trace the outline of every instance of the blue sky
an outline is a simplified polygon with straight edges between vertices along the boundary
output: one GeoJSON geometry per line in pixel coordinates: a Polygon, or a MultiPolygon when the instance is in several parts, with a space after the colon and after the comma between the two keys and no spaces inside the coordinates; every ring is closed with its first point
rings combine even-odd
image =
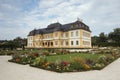
{"type": "Polygon", "coordinates": [[[113,31],[114,28],[119,27],[120,27],[120,4],[119,6],[120,0],[0,0],[0,40],[9,39],[7,40],[13,39],[19,36],[23,38],[26,38],[29,32],[30,31],[36,28],[36,29],[40,28],[44,28],[51,23],[54,23],[58,21],[62,24],[64,24],[76,21],[78,17],[83,20],[83,22],[89,26],[92,32],[92,35],[99,35],[100,32],[103,32],[108,33],[112,31],[113,31]]]}

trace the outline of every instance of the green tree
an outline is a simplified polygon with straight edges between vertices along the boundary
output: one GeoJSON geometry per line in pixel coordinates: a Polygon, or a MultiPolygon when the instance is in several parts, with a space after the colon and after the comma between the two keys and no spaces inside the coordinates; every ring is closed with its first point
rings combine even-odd
{"type": "Polygon", "coordinates": [[[108,37],[111,43],[113,43],[117,46],[120,46],[120,28],[115,28],[114,31],[109,33],[108,37]]]}
{"type": "Polygon", "coordinates": [[[27,45],[27,39],[23,38],[25,39],[20,38],[22,37],[18,37],[13,40],[16,44],[16,46],[20,48],[25,49],[25,47],[23,47],[27,45]]]}
{"type": "Polygon", "coordinates": [[[98,45],[99,41],[98,42],[99,38],[98,36],[93,36],[92,39],[92,46],[94,46],[98,45]]]}
{"type": "Polygon", "coordinates": [[[104,32],[102,32],[99,34],[98,45],[99,46],[107,46],[108,42],[107,44],[107,37],[108,39],[107,35],[104,34],[104,32]]]}

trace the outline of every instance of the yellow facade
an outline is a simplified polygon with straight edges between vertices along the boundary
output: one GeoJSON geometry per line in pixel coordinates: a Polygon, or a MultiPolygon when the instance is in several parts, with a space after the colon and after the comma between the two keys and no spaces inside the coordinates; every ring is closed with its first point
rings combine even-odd
{"type": "Polygon", "coordinates": [[[58,23],[54,23],[47,26],[47,28],[40,29],[36,30],[32,30],[29,34],[27,40],[27,48],[91,48],[91,32],[88,26],[86,25],[82,22],[78,20],[72,23],[61,25],[63,24],[58,23]]]}
{"type": "Polygon", "coordinates": [[[31,42],[32,40],[32,46],[28,46],[28,48],[91,48],[91,33],[90,35],[89,39],[90,37],[90,45],[86,46],[83,46],[83,30],[81,29],[79,29],[79,35],[80,33],[78,40],[79,38],[79,44],[81,45],[71,47],[73,46],[70,46],[71,42],[71,40],[70,35],[71,37],[70,33],[71,35],[70,31],[66,32],[57,31],[57,32],[46,34],[40,35],[42,34],[35,35],[30,37],[32,38],[31,42]]]}

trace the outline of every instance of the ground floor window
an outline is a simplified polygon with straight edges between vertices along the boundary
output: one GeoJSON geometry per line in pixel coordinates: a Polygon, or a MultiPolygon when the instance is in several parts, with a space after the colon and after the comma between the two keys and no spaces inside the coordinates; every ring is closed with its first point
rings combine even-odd
{"type": "Polygon", "coordinates": [[[68,45],[68,41],[66,41],[66,45],[68,45]]]}
{"type": "Polygon", "coordinates": [[[43,45],[44,47],[44,43],[43,41],[43,45]]]}
{"type": "Polygon", "coordinates": [[[55,45],[58,45],[58,41],[55,41],[55,45]]]}
{"type": "Polygon", "coordinates": [[[61,41],[61,45],[63,45],[63,41],[61,41]]]}
{"type": "Polygon", "coordinates": [[[90,42],[88,41],[83,41],[83,45],[90,45],[90,42]]]}
{"type": "Polygon", "coordinates": [[[76,45],[79,45],[79,41],[76,41],[76,45]]]}
{"type": "Polygon", "coordinates": [[[71,41],[71,45],[73,45],[73,41],[71,41]]]}
{"type": "Polygon", "coordinates": [[[53,42],[51,42],[51,46],[53,46],[53,42]]]}

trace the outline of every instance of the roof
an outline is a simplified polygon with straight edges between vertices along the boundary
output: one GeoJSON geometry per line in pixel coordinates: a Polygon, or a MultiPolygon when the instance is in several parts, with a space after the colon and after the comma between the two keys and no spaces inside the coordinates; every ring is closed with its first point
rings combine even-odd
{"type": "Polygon", "coordinates": [[[81,29],[91,32],[88,26],[82,22],[77,20],[78,21],[76,21],[72,23],[65,24],[63,25],[59,23],[59,22],[48,25],[47,28],[39,29],[35,30],[37,29],[35,29],[31,31],[30,31],[28,36],[32,36],[38,34],[43,34],[52,33],[58,31],[62,31],[63,32],[72,30],[81,29]]]}

